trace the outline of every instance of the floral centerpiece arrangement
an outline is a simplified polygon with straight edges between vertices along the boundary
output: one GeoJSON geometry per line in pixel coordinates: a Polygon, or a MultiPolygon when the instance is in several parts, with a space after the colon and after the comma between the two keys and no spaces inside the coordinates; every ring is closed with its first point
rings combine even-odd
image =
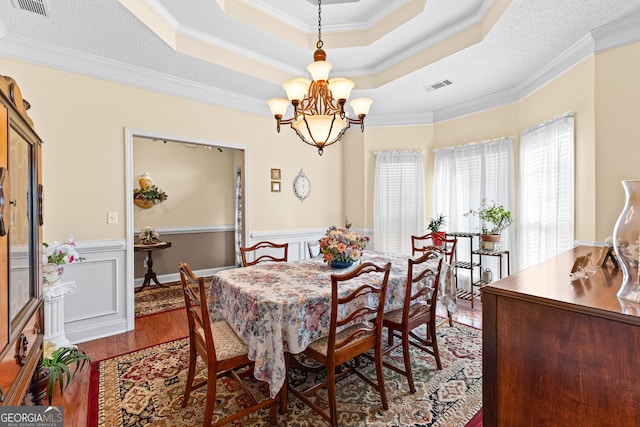
{"type": "Polygon", "coordinates": [[[43,276],[45,285],[51,285],[57,282],[62,274],[65,265],[84,260],[84,258],[80,257],[76,249],[76,242],[70,234],[66,242],[62,242],[54,241],[51,245],[43,241],[43,276]]]}
{"type": "Polygon", "coordinates": [[[153,227],[147,226],[142,229],[139,235],[139,239],[142,244],[153,244],[159,241],[160,235],[153,227]]]}
{"type": "Polygon", "coordinates": [[[324,261],[335,268],[342,268],[347,267],[361,258],[363,252],[369,240],[369,236],[363,236],[357,232],[351,230],[347,227],[341,227],[331,226],[327,231],[325,236],[320,241],[320,254],[322,254],[324,261]]]}

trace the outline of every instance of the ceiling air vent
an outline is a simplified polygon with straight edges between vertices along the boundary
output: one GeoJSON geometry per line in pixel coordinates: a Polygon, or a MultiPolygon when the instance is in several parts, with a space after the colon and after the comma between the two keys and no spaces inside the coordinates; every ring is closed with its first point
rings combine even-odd
{"type": "Polygon", "coordinates": [[[48,17],[48,13],[47,6],[45,0],[12,0],[13,4],[15,8],[27,11],[38,14],[43,16],[48,17]]]}
{"type": "MultiPolygon", "coordinates": [[[[361,0],[323,0],[323,4],[336,4],[349,3],[358,2],[361,0]]],[[[318,5],[318,0],[306,0],[310,3],[316,6],[318,5]]]]}
{"type": "Polygon", "coordinates": [[[424,87],[423,88],[426,92],[430,92],[444,87],[452,84],[452,81],[446,79],[424,87]]]}

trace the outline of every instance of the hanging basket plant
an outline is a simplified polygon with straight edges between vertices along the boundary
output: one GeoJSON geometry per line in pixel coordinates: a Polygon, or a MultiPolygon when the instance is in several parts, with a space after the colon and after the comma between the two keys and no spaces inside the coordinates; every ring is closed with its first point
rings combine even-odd
{"type": "Polygon", "coordinates": [[[146,209],[150,208],[154,205],[162,202],[168,198],[167,194],[155,185],[150,185],[142,188],[138,188],[134,190],[134,204],[139,207],[146,209]]]}

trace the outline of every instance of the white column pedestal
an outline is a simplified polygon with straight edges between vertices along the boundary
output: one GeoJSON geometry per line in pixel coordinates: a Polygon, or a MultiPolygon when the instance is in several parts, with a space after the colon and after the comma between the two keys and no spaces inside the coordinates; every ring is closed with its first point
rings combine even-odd
{"type": "Polygon", "coordinates": [[[70,341],[66,338],[64,328],[64,299],[66,295],[70,295],[75,292],[77,287],[75,281],[70,282],[63,282],[50,286],[43,286],[44,307],[45,319],[45,331],[44,340],[53,343],[56,348],[71,346],[70,341]]]}

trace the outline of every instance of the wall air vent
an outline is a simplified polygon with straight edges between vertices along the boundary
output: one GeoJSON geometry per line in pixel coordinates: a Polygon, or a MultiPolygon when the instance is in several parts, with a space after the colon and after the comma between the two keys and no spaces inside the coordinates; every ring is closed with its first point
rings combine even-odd
{"type": "Polygon", "coordinates": [[[13,4],[15,8],[27,11],[38,14],[43,16],[48,17],[48,9],[46,4],[46,0],[12,0],[13,4]]]}
{"type": "Polygon", "coordinates": [[[430,92],[444,87],[452,84],[452,81],[451,81],[447,79],[425,86],[423,88],[426,92],[430,92]]]}

